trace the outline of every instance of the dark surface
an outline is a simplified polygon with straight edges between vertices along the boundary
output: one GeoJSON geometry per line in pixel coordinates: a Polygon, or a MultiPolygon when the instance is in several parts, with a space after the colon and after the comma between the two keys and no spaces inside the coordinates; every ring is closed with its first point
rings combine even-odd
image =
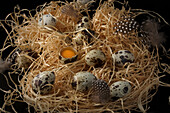
{"type": "MultiPolygon", "coordinates": [[[[129,0],[129,3],[132,8],[133,9],[138,8],[136,9],[141,9],[150,10],[154,11],[158,13],[163,17],[164,17],[167,22],[170,23],[170,18],[169,13],[170,9],[169,5],[169,1],[155,0],[129,0]]],[[[0,19],[3,20],[6,16],[8,14],[11,12],[13,12],[14,6],[19,5],[21,9],[35,9],[36,7],[37,6],[45,3],[46,2],[50,2],[50,0],[6,0],[0,3],[0,19]]],[[[170,95],[170,88],[164,87],[159,87],[159,89],[157,93],[154,97],[152,101],[149,105],[150,107],[150,111],[149,109],[148,113],[170,113],[170,105],[168,105],[168,98],[170,95]]],[[[19,113],[23,113],[26,109],[27,105],[26,104],[17,102],[14,106],[15,107],[17,112],[19,113]]],[[[4,88],[2,89],[7,90],[11,89],[7,86],[5,78],[1,73],[0,78],[0,88],[4,88]]],[[[2,46],[2,44],[5,39],[6,35],[7,35],[1,27],[0,28],[0,49],[2,46]]],[[[161,80],[167,83],[170,83],[170,77],[167,76],[161,79],[161,80]]],[[[0,90],[0,107],[1,107],[3,103],[3,99],[4,93],[3,94],[0,90]]],[[[164,58],[163,60],[164,62],[168,62],[169,60],[164,58]]],[[[169,28],[167,27],[168,29],[165,29],[166,33],[168,30],[168,32],[170,31],[169,28]]],[[[13,76],[15,80],[17,79],[17,75],[13,76]]],[[[168,45],[169,42],[167,42],[166,48],[169,48],[168,45]]],[[[7,110],[11,111],[11,109],[12,108],[8,107],[7,110]]],[[[169,36],[170,36],[168,33],[166,34],[169,36]]],[[[7,73],[6,71],[5,73],[7,73]]]]}

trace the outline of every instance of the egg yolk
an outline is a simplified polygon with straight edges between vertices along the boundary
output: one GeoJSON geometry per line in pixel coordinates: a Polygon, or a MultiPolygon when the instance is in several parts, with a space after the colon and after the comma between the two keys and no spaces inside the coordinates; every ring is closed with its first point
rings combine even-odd
{"type": "Polygon", "coordinates": [[[75,52],[72,50],[68,50],[70,49],[66,50],[63,50],[61,53],[61,55],[65,58],[73,58],[71,57],[75,56],[75,52]]]}

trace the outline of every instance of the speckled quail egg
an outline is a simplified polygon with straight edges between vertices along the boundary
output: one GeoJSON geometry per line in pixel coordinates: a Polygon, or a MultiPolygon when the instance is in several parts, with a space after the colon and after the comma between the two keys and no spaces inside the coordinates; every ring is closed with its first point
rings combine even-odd
{"type": "Polygon", "coordinates": [[[44,15],[39,19],[38,24],[40,26],[45,26],[43,25],[51,26],[55,27],[56,26],[56,22],[57,22],[55,18],[50,14],[46,14],[44,15]]]}
{"type": "Polygon", "coordinates": [[[25,69],[30,68],[28,67],[32,64],[34,57],[35,59],[38,58],[38,53],[35,52],[35,51],[28,49],[23,50],[20,48],[16,48],[15,50],[10,56],[7,60],[13,64],[17,64],[19,68],[24,68],[25,69]]]}
{"type": "Polygon", "coordinates": [[[116,65],[121,66],[123,66],[125,63],[130,62],[128,63],[133,63],[135,58],[134,57],[134,56],[130,51],[126,50],[120,50],[111,56],[113,57],[111,58],[115,59],[115,61],[116,65]]]}
{"type": "Polygon", "coordinates": [[[55,76],[54,72],[48,71],[44,71],[40,73],[36,76],[34,78],[32,81],[32,88],[35,93],[46,94],[48,94],[50,90],[52,90],[54,82],[55,82],[55,76]]]}
{"type": "Polygon", "coordinates": [[[118,81],[114,83],[110,86],[111,97],[114,97],[112,98],[116,97],[120,97],[120,98],[125,96],[131,92],[131,84],[129,82],[125,81],[118,81]]]}
{"type": "Polygon", "coordinates": [[[87,65],[91,66],[95,66],[98,67],[103,65],[106,60],[106,57],[104,53],[100,50],[95,49],[90,51],[86,54],[85,59],[85,63],[86,61],[87,65]]]}
{"type": "Polygon", "coordinates": [[[95,80],[97,80],[97,79],[92,73],[85,71],[81,71],[83,72],[79,72],[75,74],[73,78],[72,87],[78,91],[84,92],[88,91],[91,87],[92,86],[92,82],[95,80]]]}
{"type": "Polygon", "coordinates": [[[16,48],[14,51],[7,60],[13,64],[17,61],[16,60],[17,56],[23,51],[19,48],[16,48]]]}
{"type": "Polygon", "coordinates": [[[33,60],[32,62],[32,57],[29,56],[24,54],[21,54],[17,56],[16,59],[16,63],[17,63],[19,68],[24,68],[25,69],[30,68],[28,67],[32,64],[33,60]]]}
{"type": "Polygon", "coordinates": [[[110,89],[107,83],[103,80],[98,79],[98,80],[92,82],[91,94],[90,98],[93,102],[100,103],[105,103],[109,101],[110,99],[110,89]]]}
{"type": "Polygon", "coordinates": [[[84,36],[86,35],[84,35],[80,32],[76,34],[76,35],[73,39],[77,44],[82,45],[83,43],[83,39],[87,38],[84,36]]]}
{"type": "Polygon", "coordinates": [[[76,30],[79,30],[83,28],[87,28],[87,30],[90,26],[89,18],[87,16],[83,16],[80,21],[79,20],[76,26],[76,30]]]}
{"type": "Polygon", "coordinates": [[[90,29],[86,29],[88,30],[82,30],[81,33],[85,36],[84,41],[89,44],[92,45],[94,41],[95,38],[93,37],[97,37],[97,33],[94,31],[90,29]]]}

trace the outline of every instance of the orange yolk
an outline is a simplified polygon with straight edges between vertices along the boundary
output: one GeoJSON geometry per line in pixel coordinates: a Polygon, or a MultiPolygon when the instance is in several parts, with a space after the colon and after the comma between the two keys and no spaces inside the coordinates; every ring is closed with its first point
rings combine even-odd
{"type": "Polygon", "coordinates": [[[75,52],[72,50],[68,50],[70,49],[66,50],[63,50],[61,53],[61,55],[65,58],[73,58],[71,57],[75,56],[75,52]]]}

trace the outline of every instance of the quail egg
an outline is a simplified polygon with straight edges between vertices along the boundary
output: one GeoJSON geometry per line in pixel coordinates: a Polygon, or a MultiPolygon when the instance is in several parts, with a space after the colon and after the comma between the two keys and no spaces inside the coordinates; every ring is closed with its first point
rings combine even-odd
{"type": "Polygon", "coordinates": [[[92,82],[91,95],[92,96],[90,96],[92,101],[98,103],[105,103],[109,101],[110,99],[110,89],[107,83],[103,80],[98,79],[98,80],[92,82]]]}
{"type": "Polygon", "coordinates": [[[55,82],[55,76],[54,72],[48,71],[44,71],[40,73],[36,76],[34,78],[32,81],[32,88],[35,93],[45,94],[49,93],[50,90],[52,90],[54,82],[55,82]]]}
{"type": "Polygon", "coordinates": [[[115,60],[116,65],[120,66],[124,66],[123,65],[128,62],[130,63],[133,63],[135,58],[134,57],[134,56],[130,51],[126,50],[119,50],[119,51],[112,55],[112,58],[116,59],[115,60]]]}
{"type": "Polygon", "coordinates": [[[77,89],[77,91],[85,92],[89,90],[91,88],[92,84],[93,81],[97,79],[92,73],[85,71],[81,71],[83,72],[79,72],[75,74],[73,78],[72,87],[75,89],[77,89]]]}
{"type": "Polygon", "coordinates": [[[16,61],[18,65],[19,68],[25,68],[25,69],[29,68],[29,67],[32,63],[32,57],[31,57],[27,55],[21,54],[16,57],[16,61]]]}
{"type": "Polygon", "coordinates": [[[17,61],[16,60],[17,56],[23,51],[19,48],[16,48],[15,50],[10,56],[7,60],[13,64],[17,61]]]}
{"type": "Polygon", "coordinates": [[[82,30],[81,33],[85,36],[84,41],[89,44],[93,44],[94,40],[94,37],[97,37],[97,34],[95,33],[96,32],[90,29],[86,29],[88,30],[82,30]]]}
{"type": "Polygon", "coordinates": [[[50,14],[46,14],[44,15],[39,19],[38,24],[39,26],[43,26],[46,25],[50,27],[51,26],[55,27],[56,26],[56,22],[57,22],[55,18],[50,14]]]}
{"type": "Polygon", "coordinates": [[[89,18],[86,16],[82,17],[82,18],[78,23],[76,26],[76,30],[79,30],[83,28],[89,28],[90,26],[89,18]]]}
{"type": "Polygon", "coordinates": [[[100,50],[95,49],[93,50],[92,50],[86,54],[85,59],[85,63],[86,61],[87,65],[91,66],[95,66],[98,67],[102,65],[103,65],[106,60],[106,57],[104,53],[100,50]]]}
{"type": "Polygon", "coordinates": [[[24,68],[25,69],[30,68],[28,67],[32,64],[34,57],[35,59],[38,58],[38,53],[35,52],[35,51],[28,49],[23,50],[20,48],[16,48],[15,50],[10,56],[7,60],[13,64],[17,64],[19,68],[24,68]]]}
{"type": "Polygon", "coordinates": [[[125,81],[118,81],[114,83],[110,86],[111,97],[120,97],[120,98],[125,96],[131,92],[131,84],[129,82],[125,81]]]}
{"type": "Polygon", "coordinates": [[[83,43],[83,39],[85,39],[85,35],[84,35],[80,32],[78,33],[77,33],[75,37],[73,39],[77,44],[82,45],[83,43]]]}

